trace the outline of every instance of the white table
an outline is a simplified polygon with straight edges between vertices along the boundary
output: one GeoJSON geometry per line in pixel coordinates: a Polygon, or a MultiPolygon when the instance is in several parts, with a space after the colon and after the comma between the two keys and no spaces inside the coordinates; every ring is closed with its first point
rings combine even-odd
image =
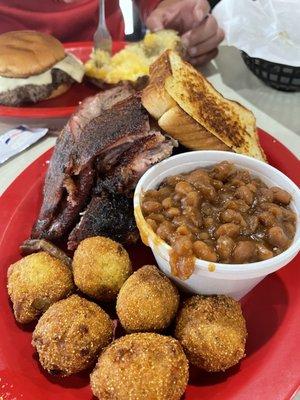
{"type": "MultiPolygon", "coordinates": [[[[208,77],[211,82],[224,96],[238,101],[253,111],[257,120],[257,125],[280,141],[294,153],[299,159],[300,155],[300,92],[296,93],[286,93],[275,90],[266,86],[253,75],[247,68],[243,62],[238,51],[232,47],[221,46],[219,55],[215,61],[202,70],[208,77]]],[[[45,138],[27,150],[8,161],[0,167],[0,193],[2,193],[18,175],[19,173],[55,143],[55,137],[49,137],[45,138]]],[[[7,121],[3,122],[0,118],[0,135],[11,126],[16,126],[16,123],[12,124],[7,121]]],[[[44,120],[41,125],[47,126],[50,121],[44,120]]],[[[28,124],[35,125],[34,121],[26,121],[28,124]]],[[[300,394],[293,398],[300,400],[300,394]]],[[[56,121],[58,125],[65,121],[56,121]]]]}

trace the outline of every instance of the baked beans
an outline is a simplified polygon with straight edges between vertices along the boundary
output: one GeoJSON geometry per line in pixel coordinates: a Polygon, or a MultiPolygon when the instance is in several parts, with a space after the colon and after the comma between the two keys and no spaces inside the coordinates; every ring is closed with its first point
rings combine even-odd
{"type": "Polygon", "coordinates": [[[251,176],[248,170],[238,169],[230,162],[224,161],[208,169],[197,169],[191,172],[168,177],[160,185],[158,189],[145,192],[142,202],[142,211],[146,221],[157,234],[172,247],[170,254],[170,262],[173,274],[184,279],[188,278],[193,272],[195,265],[195,257],[207,261],[233,264],[248,263],[266,260],[279,254],[288,248],[292,242],[296,228],[296,216],[289,206],[292,198],[289,193],[278,187],[267,187],[259,178],[251,176]]]}

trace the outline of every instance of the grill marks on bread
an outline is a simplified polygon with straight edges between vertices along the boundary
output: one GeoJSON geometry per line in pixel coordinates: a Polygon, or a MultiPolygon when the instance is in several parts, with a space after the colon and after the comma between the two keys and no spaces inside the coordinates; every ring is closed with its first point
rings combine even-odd
{"type": "Polygon", "coordinates": [[[156,118],[160,127],[187,147],[195,150],[204,149],[229,150],[248,155],[266,161],[265,156],[260,146],[256,129],[256,123],[253,113],[234,101],[225,98],[208,82],[204,76],[188,63],[182,60],[178,53],[168,50],[157,59],[150,68],[150,85],[143,91],[142,100],[143,104],[150,114],[156,118]]]}

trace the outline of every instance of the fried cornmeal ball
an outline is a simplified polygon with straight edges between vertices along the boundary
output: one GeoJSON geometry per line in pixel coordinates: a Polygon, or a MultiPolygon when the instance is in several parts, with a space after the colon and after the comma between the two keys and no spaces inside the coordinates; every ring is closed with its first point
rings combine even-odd
{"type": "Polygon", "coordinates": [[[128,254],[122,245],[108,238],[99,236],[88,238],[82,241],[75,252],[73,260],[73,266],[74,280],[77,287],[84,293],[100,301],[110,301],[115,299],[121,287],[132,272],[131,263],[128,254]]]}
{"type": "Polygon", "coordinates": [[[219,371],[223,371],[236,364],[245,356],[245,344],[247,335],[246,324],[239,303],[230,297],[222,295],[216,296],[193,296],[185,301],[177,316],[175,335],[182,345],[190,363],[211,372],[219,371]]]}
{"type": "Polygon", "coordinates": [[[97,364],[91,375],[91,387],[94,395],[102,400],[179,400],[184,393],[188,380],[188,362],[179,342],[173,338],[153,333],[137,333],[127,335],[113,342],[100,356],[97,364]]]}
{"type": "Polygon", "coordinates": [[[57,301],[66,297],[74,291],[74,285],[72,275],[70,268],[61,261],[45,252],[39,252],[25,257],[10,266],[7,273],[8,279],[8,292],[13,304],[14,314],[17,321],[21,323],[29,323],[41,315],[49,306],[57,301]]]}
{"type": "Polygon", "coordinates": [[[33,333],[32,345],[35,347],[38,353],[40,362],[43,368],[53,375],[67,376],[83,370],[91,366],[95,363],[100,351],[111,342],[113,335],[113,322],[100,306],[77,295],[73,295],[68,298],[60,301],[52,305],[44,314],[40,319],[33,333]]]}
{"type": "Polygon", "coordinates": [[[175,316],[179,305],[179,297],[178,290],[166,276],[156,267],[152,265],[146,265],[135,272],[129,277],[122,287],[117,298],[116,310],[120,321],[122,325],[127,332],[158,331],[167,328],[172,320],[175,316]]]}

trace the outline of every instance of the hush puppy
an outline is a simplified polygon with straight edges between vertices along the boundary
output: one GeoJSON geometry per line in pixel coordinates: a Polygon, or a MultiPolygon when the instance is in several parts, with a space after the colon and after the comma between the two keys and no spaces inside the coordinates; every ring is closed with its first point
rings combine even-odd
{"type": "Polygon", "coordinates": [[[152,265],[146,265],[135,272],[129,277],[120,290],[117,300],[116,308],[117,314],[122,325],[127,332],[150,331],[158,331],[167,328],[172,320],[175,316],[179,305],[179,295],[177,289],[167,277],[156,267],[152,265]]]}
{"type": "Polygon", "coordinates": [[[77,287],[85,294],[100,301],[110,301],[115,299],[121,287],[132,272],[131,263],[128,254],[122,245],[108,238],[107,237],[91,237],[82,241],[75,252],[73,260],[73,266],[74,280],[77,287]]]}
{"type": "Polygon", "coordinates": [[[226,370],[239,362],[245,356],[245,344],[247,335],[245,319],[242,314],[241,308],[239,303],[230,297],[222,295],[208,296],[197,296],[192,297],[185,301],[177,316],[175,332],[175,336],[181,343],[190,363],[207,371],[213,372],[226,370]]]}
{"type": "Polygon", "coordinates": [[[53,375],[66,376],[79,372],[93,365],[96,361],[98,355],[101,350],[111,342],[113,335],[113,323],[107,314],[99,306],[94,303],[76,295],[73,295],[68,298],[60,301],[50,307],[40,319],[33,333],[33,337],[32,344],[36,349],[38,353],[40,362],[43,368],[53,375]]]}
{"type": "Polygon", "coordinates": [[[40,316],[43,312],[47,310],[49,306],[57,301],[66,297],[74,291],[74,285],[70,268],[58,259],[51,256],[45,252],[39,252],[25,257],[10,266],[8,270],[8,293],[11,299],[16,320],[21,323],[28,323],[40,316]]]}
{"type": "Polygon", "coordinates": [[[153,333],[137,333],[124,336],[111,344],[100,356],[97,364],[91,375],[91,386],[94,395],[102,400],[144,400],[148,399],[155,400],[179,400],[183,394],[187,385],[188,379],[188,362],[179,342],[173,338],[153,333]]]}

